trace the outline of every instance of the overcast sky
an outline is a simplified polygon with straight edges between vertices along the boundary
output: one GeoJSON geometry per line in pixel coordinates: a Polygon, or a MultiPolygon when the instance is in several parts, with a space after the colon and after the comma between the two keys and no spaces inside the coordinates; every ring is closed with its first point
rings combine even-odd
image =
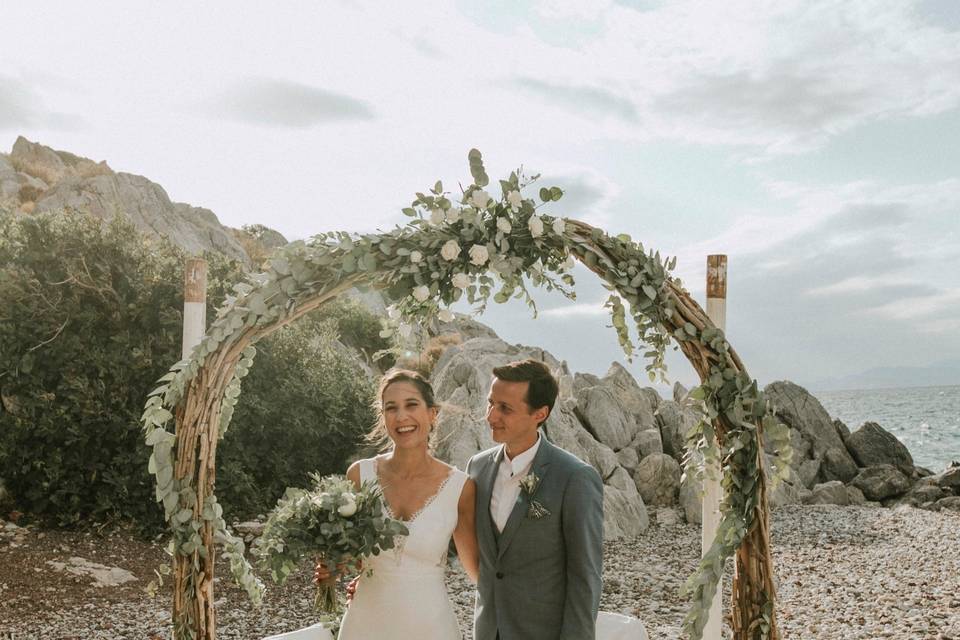
{"type": "MultiPolygon", "coordinates": [[[[920,366],[960,356],[960,3],[955,0],[659,2],[655,0],[515,2],[128,2],[17,2],[4,7],[4,34],[0,41],[0,147],[8,152],[18,134],[155,180],[176,200],[212,209],[227,226],[264,223],[294,240],[327,230],[373,231],[405,221],[399,209],[438,178],[450,186],[470,181],[465,155],[472,146],[482,150],[492,180],[521,165],[568,194],[549,211],[588,221],[679,258],[677,273],[701,300],[707,253],[729,254],[728,335],[754,376],[764,382],[786,378],[804,383],[891,364],[920,366]]],[[[492,310],[484,318],[506,339],[545,347],[577,370],[603,373],[620,352],[601,305],[606,293],[580,271],[578,302],[542,295],[538,321],[520,304],[492,310]]],[[[692,368],[675,359],[675,377],[692,382],[692,368]]]]}

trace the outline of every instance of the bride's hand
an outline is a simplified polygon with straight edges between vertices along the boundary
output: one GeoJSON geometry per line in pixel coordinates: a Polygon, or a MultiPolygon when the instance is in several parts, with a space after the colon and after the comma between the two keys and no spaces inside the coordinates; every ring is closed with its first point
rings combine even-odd
{"type": "MultiPolygon", "coordinates": [[[[346,562],[339,563],[336,567],[336,571],[333,573],[330,572],[326,565],[321,559],[316,562],[313,580],[317,585],[334,577],[344,574],[348,566],[346,562]]],[[[357,570],[362,570],[362,563],[358,562],[357,570]]],[[[352,594],[348,586],[348,594],[352,596],[352,594]]],[[[354,584],[354,590],[356,585],[353,582],[350,584],[354,584]]]]}

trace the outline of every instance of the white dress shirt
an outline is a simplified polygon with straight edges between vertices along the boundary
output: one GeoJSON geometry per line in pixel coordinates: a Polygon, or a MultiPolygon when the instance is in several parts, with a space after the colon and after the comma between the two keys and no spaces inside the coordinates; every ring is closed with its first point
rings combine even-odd
{"type": "Polygon", "coordinates": [[[492,491],[490,506],[490,514],[499,532],[502,532],[520,494],[520,481],[530,470],[533,460],[540,445],[542,436],[539,435],[534,445],[511,460],[506,453],[505,444],[492,491]]]}

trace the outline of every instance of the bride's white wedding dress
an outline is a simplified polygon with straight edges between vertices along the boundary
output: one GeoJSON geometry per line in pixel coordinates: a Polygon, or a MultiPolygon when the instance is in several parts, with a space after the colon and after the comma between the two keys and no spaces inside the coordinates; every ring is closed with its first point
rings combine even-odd
{"type": "MultiPolygon", "coordinates": [[[[364,559],[364,570],[359,580],[355,595],[341,623],[338,640],[424,640],[461,640],[461,632],[444,583],[444,576],[449,542],[458,520],[458,502],[468,474],[453,468],[437,491],[406,524],[410,535],[398,539],[398,547],[373,557],[364,559]]],[[[360,462],[360,481],[378,481],[374,459],[360,462]]]]}

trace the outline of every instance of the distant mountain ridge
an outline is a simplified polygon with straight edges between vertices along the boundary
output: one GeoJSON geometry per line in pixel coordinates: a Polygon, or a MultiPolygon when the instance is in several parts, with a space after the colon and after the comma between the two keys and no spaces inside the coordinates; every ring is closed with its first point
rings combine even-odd
{"type": "Polygon", "coordinates": [[[268,241],[264,245],[275,246],[286,244],[286,240],[277,232],[258,225],[259,232],[256,236],[222,225],[216,215],[209,209],[171,201],[165,189],[141,175],[113,171],[105,161],[98,162],[64,151],[58,151],[18,136],[9,155],[0,154],[0,210],[16,214],[28,214],[61,210],[81,212],[107,220],[119,212],[124,213],[137,228],[149,236],[164,237],[190,253],[197,254],[206,251],[214,251],[251,265],[254,257],[248,254],[249,237],[268,241]]]}
{"type": "Polygon", "coordinates": [[[844,376],[822,379],[809,385],[810,390],[824,391],[916,387],[960,385],[960,359],[943,361],[922,367],[879,367],[844,376]]]}

